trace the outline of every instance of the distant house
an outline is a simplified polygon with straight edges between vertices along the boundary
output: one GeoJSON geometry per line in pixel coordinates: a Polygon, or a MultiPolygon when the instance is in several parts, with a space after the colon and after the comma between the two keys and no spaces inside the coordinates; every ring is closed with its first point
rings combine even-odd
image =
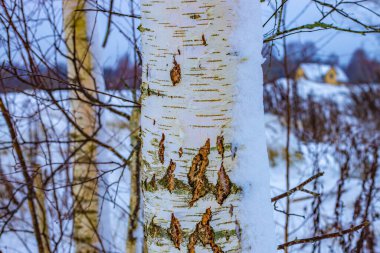
{"type": "Polygon", "coordinates": [[[334,66],[325,64],[311,63],[304,63],[299,66],[296,72],[295,79],[298,80],[302,78],[312,81],[316,82],[332,84],[337,85],[348,82],[348,78],[345,72],[338,66],[334,66]]]}

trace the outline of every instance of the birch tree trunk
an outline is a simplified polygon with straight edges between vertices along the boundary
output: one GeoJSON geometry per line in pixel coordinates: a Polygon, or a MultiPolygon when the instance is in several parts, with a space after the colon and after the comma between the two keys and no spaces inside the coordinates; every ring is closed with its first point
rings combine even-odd
{"type": "Polygon", "coordinates": [[[35,145],[31,149],[29,153],[29,159],[31,163],[31,167],[33,168],[35,172],[33,178],[35,189],[35,200],[36,212],[43,244],[43,253],[51,253],[50,245],[49,228],[48,224],[47,211],[45,201],[45,192],[43,189],[45,188],[44,181],[44,175],[43,170],[40,166],[38,161],[39,151],[40,153],[39,146],[39,135],[38,131],[41,130],[37,127],[33,128],[32,123],[30,125],[31,132],[30,137],[31,141],[35,142],[35,145]]]}
{"type": "Polygon", "coordinates": [[[148,252],[245,252],[266,253],[275,252],[273,216],[270,204],[269,173],[265,139],[262,94],[262,27],[259,1],[239,0],[218,0],[164,1],[142,0],[142,25],[140,29],[142,36],[143,72],[141,125],[142,129],[142,151],[145,236],[148,252]]]}
{"type": "Polygon", "coordinates": [[[131,175],[130,187],[129,218],[127,237],[127,253],[133,253],[142,251],[138,246],[143,247],[138,243],[138,239],[135,234],[138,233],[138,228],[142,226],[138,223],[141,221],[141,212],[140,208],[141,198],[141,186],[140,182],[141,172],[141,151],[140,128],[140,118],[141,112],[140,108],[134,108],[131,115],[130,121],[129,128],[131,132],[131,145],[133,148],[133,153],[129,167],[131,175]]]}
{"type": "Polygon", "coordinates": [[[73,117],[77,126],[71,134],[71,141],[74,141],[73,150],[80,148],[74,157],[73,168],[73,186],[72,188],[74,200],[74,239],[76,243],[76,253],[85,253],[98,252],[99,244],[102,244],[97,231],[98,227],[98,188],[96,179],[98,175],[96,164],[96,144],[83,135],[94,136],[97,127],[96,120],[96,110],[91,104],[91,97],[95,97],[96,85],[92,73],[93,69],[91,52],[87,34],[87,20],[85,10],[85,0],[64,0],[64,26],[69,59],[68,64],[68,76],[74,88],[71,92],[71,107],[73,117]]]}

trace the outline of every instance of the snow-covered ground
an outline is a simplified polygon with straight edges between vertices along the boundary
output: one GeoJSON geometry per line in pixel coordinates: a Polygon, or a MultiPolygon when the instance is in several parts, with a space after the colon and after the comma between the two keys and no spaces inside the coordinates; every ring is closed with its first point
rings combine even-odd
{"type": "MultiPolygon", "coordinates": [[[[323,106],[327,101],[335,103],[340,111],[339,117],[343,122],[341,128],[345,124],[351,126],[348,134],[341,132],[333,142],[305,142],[296,138],[293,131],[290,135],[290,188],[294,187],[320,171],[326,173],[318,181],[316,185],[309,183],[306,189],[315,191],[321,194],[321,203],[318,209],[320,213],[318,224],[322,230],[316,234],[314,230],[315,214],[315,208],[318,203],[315,198],[305,192],[297,191],[291,198],[289,234],[289,240],[312,237],[319,234],[336,232],[333,226],[338,220],[342,230],[363,223],[362,217],[355,217],[354,212],[358,212],[358,205],[366,205],[362,202],[357,202],[359,197],[363,192],[363,172],[366,162],[373,160],[369,143],[379,143],[380,130],[366,129],[366,125],[353,117],[348,110],[347,106],[352,106],[350,92],[365,89],[380,89],[379,85],[365,86],[338,86],[301,80],[297,84],[297,94],[303,99],[310,98],[323,106]],[[337,150],[348,150],[349,162],[348,176],[342,184],[341,177],[341,169],[345,164],[345,155],[337,150]],[[336,209],[338,186],[342,186],[341,198],[338,202],[339,208],[336,209]],[[355,150],[361,150],[360,159],[355,150]],[[364,135],[367,142],[362,141],[364,135]]],[[[286,138],[285,115],[276,116],[267,114],[266,123],[268,148],[271,161],[271,175],[272,195],[275,196],[286,191],[286,165],[285,158],[286,138]]],[[[367,219],[372,222],[370,229],[374,231],[375,242],[380,239],[380,222],[376,214],[380,211],[378,189],[373,195],[373,199],[367,219]]],[[[287,207],[284,199],[276,203],[275,219],[276,217],[278,242],[284,241],[284,233],[285,215],[281,212],[287,207]]],[[[338,239],[327,239],[321,243],[320,252],[348,252],[347,249],[343,250],[338,239]]],[[[290,252],[312,252],[313,244],[290,247],[290,252]]],[[[356,232],[349,238],[345,235],[345,242],[351,241],[354,246],[360,233],[356,232]]],[[[282,79],[275,84],[281,89],[286,89],[287,81],[282,79]]],[[[380,172],[375,177],[375,188],[379,189],[380,172]]],[[[364,186],[367,191],[370,187],[368,182],[364,186]]],[[[376,252],[380,252],[379,244],[377,245],[376,252]]],[[[293,83],[290,80],[291,88],[293,83]]]]}
{"type": "MultiPolygon", "coordinates": [[[[36,147],[28,144],[32,139],[35,128],[39,133],[39,141],[48,140],[52,143],[48,146],[43,144],[39,148],[37,161],[46,175],[51,175],[54,171],[56,193],[60,203],[59,209],[63,218],[61,223],[57,215],[55,197],[52,190],[46,193],[46,202],[48,210],[49,230],[53,231],[51,235],[52,244],[57,243],[57,252],[73,252],[71,235],[72,231],[71,195],[67,180],[67,171],[71,176],[71,171],[65,167],[59,168],[69,152],[66,142],[69,138],[70,130],[67,119],[61,111],[51,101],[51,97],[45,92],[27,91],[23,94],[13,94],[1,95],[6,103],[17,127],[20,142],[27,153],[31,149],[36,147]],[[37,113],[40,109],[41,113],[37,113]]],[[[125,252],[127,222],[128,224],[129,200],[129,169],[121,166],[122,162],[107,149],[98,148],[101,173],[105,173],[99,181],[99,196],[105,200],[100,202],[100,207],[103,223],[103,231],[108,231],[112,234],[103,235],[112,239],[111,252],[125,252]]],[[[0,249],[4,252],[36,252],[34,236],[21,230],[32,231],[32,224],[25,205],[16,213],[0,238],[0,249]]],[[[127,159],[132,149],[129,142],[129,132],[126,119],[107,110],[103,110],[102,114],[103,126],[102,130],[98,137],[103,142],[113,147],[127,159]]],[[[0,146],[1,150],[0,167],[12,182],[23,182],[21,170],[15,163],[14,153],[9,149],[10,142],[9,132],[1,115],[0,120],[0,146]]],[[[130,104],[123,99],[130,99],[130,93],[124,93],[104,98],[107,104],[116,104],[119,111],[127,112],[131,111],[130,104]],[[119,95],[122,99],[117,99],[119,95]]],[[[67,92],[54,92],[53,95],[60,106],[68,112],[69,105],[67,92]]],[[[0,219],[1,229],[9,217],[5,216],[0,219]]],[[[10,210],[17,209],[16,205],[11,205],[10,210]]],[[[46,188],[53,188],[51,181],[46,188]]],[[[21,199],[24,193],[15,195],[21,199]]],[[[14,183],[16,188],[22,184],[14,183]]],[[[6,203],[2,201],[2,206],[6,203]]]]}
{"type": "MultiPolygon", "coordinates": [[[[291,134],[290,139],[290,186],[294,187],[318,171],[324,171],[325,175],[319,179],[313,190],[314,184],[310,184],[305,188],[321,193],[320,216],[319,224],[322,229],[333,223],[335,218],[336,193],[340,178],[342,162],[336,154],[335,147],[326,143],[304,143],[291,134]]],[[[105,174],[103,186],[108,185],[107,190],[102,195],[105,199],[102,211],[104,226],[104,230],[109,232],[108,238],[112,238],[112,252],[125,252],[126,238],[126,229],[128,224],[129,178],[128,169],[118,168],[119,164],[107,163],[111,161],[120,164],[120,160],[107,150],[101,149],[99,155],[102,161],[106,162],[103,171],[113,171],[105,174]]],[[[40,134],[42,140],[46,139],[58,141],[68,140],[68,125],[66,117],[50,102],[51,98],[45,92],[37,92],[32,99],[29,94],[15,94],[1,95],[5,100],[18,128],[20,139],[26,143],[30,138],[30,130],[34,128],[42,129],[38,124],[40,119],[48,126],[44,134],[40,134]],[[35,113],[42,109],[42,113],[39,115],[35,113]],[[35,119],[31,124],[29,117],[35,119]],[[39,102],[35,104],[36,98],[39,102]]],[[[280,117],[267,113],[266,118],[267,140],[271,166],[270,171],[271,177],[272,197],[286,191],[286,165],[284,157],[286,144],[286,129],[280,117]]],[[[67,186],[65,170],[60,170],[56,176],[56,184],[63,187],[57,192],[61,200],[67,199],[60,207],[63,216],[67,215],[61,225],[57,217],[56,206],[52,192],[46,193],[52,240],[56,242],[62,241],[57,246],[57,252],[73,252],[70,237],[72,226],[70,214],[70,192],[67,186]],[[63,238],[57,238],[63,232],[63,238]]],[[[32,228],[25,203],[22,209],[16,213],[0,239],[0,250],[5,253],[28,252],[36,252],[34,237],[30,232],[32,228]]],[[[317,204],[314,197],[303,192],[298,192],[292,195],[291,210],[289,236],[290,240],[310,237],[314,235],[314,221],[313,210],[317,204]]],[[[124,118],[106,110],[103,112],[104,130],[101,135],[102,141],[113,146],[118,152],[127,158],[131,150],[127,122],[124,118]]],[[[341,223],[346,224],[347,228],[358,223],[353,222],[353,215],[355,202],[362,190],[362,179],[356,173],[345,181],[344,190],[341,201],[343,205],[340,215],[341,223]]],[[[298,84],[299,94],[304,97],[311,96],[315,98],[334,98],[340,103],[347,103],[349,91],[345,86],[335,86],[304,81],[298,84]]],[[[8,147],[10,138],[2,116],[0,118],[0,167],[12,180],[22,182],[19,168],[15,170],[14,155],[8,147]]],[[[49,146],[42,145],[38,161],[48,175],[61,164],[67,153],[67,145],[58,142],[49,146]],[[46,158],[54,159],[52,165],[46,158]]],[[[283,242],[283,228],[286,216],[280,211],[285,209],[285,199],[276,202],[275,215],[278,245],[283,242]]],[[[339,241],[329,239],[321,243],[321,252],[342,252],[339,241]]],[[[118,109],[126,112],[130,112],[130,104],[123,100],[111,96],[107,103],[118,105],[118,109]]],[[[54,97],[61,101],[62,108],[68,108],[67,93],[61,92],[55,92],[54,97]]],[[[312,252],[311,245],[292,246],[289,252],[312,252]]],[[[380,223],[376,217],[371,226],[375,231],[376,238],[380,238],[380,223]]],[[[380,205],[378,201],[373,207],[372,213],[380,213],[380,205]]],[[[130,98],[129,93],[115,94],[124,98],[130,98]]],[[[5,218],[0,218],[0,228],[6,222],[5,218]]],[[[355,240],[359,233],[355,233],[351,240],[355,240]]],[[[278,83],[286,84],[283,79],[278,83]]],[[[13,204],[11,208],[17,207],[13,204]]],[[[3,206],[4,201],[0,200],[3,206]]]]}
{"type": "MultiPolygon", "coordinates": [[[[298,140],[291,133],[290,152],[291,161],[290,172],[290,188],[292,188],[316,174],[317,170],[326,173],[322,177],[318,179],[317,192],[321,194],[320,219],[320,227],[324,228],[333,223],[335,218],[336,194],[340,180],[340,169],[341,163],[334,154],[335,148],[327,144],[303,143],[298,140]]],[[[286,130],[280,122],[278,117],[271,115],[267,115],[266,119],[268,147],[271,159],[271,178],[272,196],[276,196],[286,191],[286,164],[285,159],[286,137],[286,130]]],[[[289,232],[289,240],[313,237],[315,235],[314,230],[313,201],[316,199],[304,192],[299,191],[292,195],[291,200],[289,232]]],[[[362,191],[362,178],[352,177],[345,182],[341,201],[344,207],[341,211],[340,218],[341,222],[347,226],[342,229],[349,228],[353,225],[359,225],[358,220],[353,221],[353,215],[355,202],[362,191]]],[[[277,202],[274,214],[275,214],[277,238],[279,244],[284,241],[284,233],[285,215],[281,211],[286,210],[286,201],[284,199],[277,202]]],[[[321,252],[332,252],[336,253],[343,252],[337,240],[328,239],[321,243],[321,252]]],[[[311,252],[313,244],[308,245],[300,245],[291,247],[289,252],[311,252]]],[[[375,232],[376,238],[380,238],[380,221],[377,219],[371,226],[376,229],[375,232]]],[[[315,191],[313,183],[312,182],[304,188],[315,191]]],[[[372,212],[380,212],[380,206],[378,203],[372,212]]],[[[380,173],[376,177],[380,180],[380,173]]],[[[325,232],[336,232],[333,230],[325,232]]]]}

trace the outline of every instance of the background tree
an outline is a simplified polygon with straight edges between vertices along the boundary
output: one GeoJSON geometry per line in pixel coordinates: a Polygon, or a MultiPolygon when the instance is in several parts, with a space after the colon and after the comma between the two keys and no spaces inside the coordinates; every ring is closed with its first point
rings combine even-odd
{"type": "Polygon", "coordinates": [[[92,54],[88,37],[88,21],[86,17],[86,12],[78,11],[86,8],[86,0],[69,0],[63,2],[64,12],[64,27],[66,38],[68,53],[68,76],[70,81],[75,85],[71,92],[71,102],[73,118],[77,127],[73,129],[71,137],[74,142],[72,149],[78,149],[74,156],[73,169],[73,187],[72,187],[74,199],[74,238],[76,242],[76,253],[98,252],[99,243],[101,243],[98,231],[98,211],[99,205],[97,180],[93,180],[98,177],[98,171],[96,163],[97,152],[96,145],[91,138],[95,136],[97,132],[97,117],[95,109],[91,103],[91,98],[96,96],[96,92],[97,88],[93,73],[93,63],[92,54]]]}

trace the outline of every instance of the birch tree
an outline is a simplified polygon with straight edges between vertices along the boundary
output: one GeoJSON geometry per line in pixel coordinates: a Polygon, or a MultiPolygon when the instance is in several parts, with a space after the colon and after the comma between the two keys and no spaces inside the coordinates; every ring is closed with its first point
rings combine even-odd
{"type": "Polygon", "coordinates": [[[239,0],[213,1],[163,1],[141,0],[142,24],[139,28],[142,33],[143,72],[141,125],[142,131],[142,147],[144,210],[144,220],[146,243],[149,252],[245,252],[266,253],[275,252],[274,228],[270,203],[269,176],[265,139],[262,97],[262,31],[260,6],[259,1],[239,0]]]}
{"type": "Polygon", "coordinates": [[[74,86],[71,92],[71,106],[73,118],[76,126],[71,134],[71,138],[74,144],[73,148],[79,150],[75,153],[73,165],[73,186],[72,188],[74,200],[74,239],[76,243],[76,252],[80,253],[89,252],[98,252],[97,248],[101,242],[97,231],[98,227],[98,188],[96,179],[98,175],[96,164],[96,145],[90,138],[95,136],[97,128],[96,117],[96,111],[91,102],[91,98],[96,96],[96,84],[92,74],[93,68],[89,41],[87,34],[87,23],[86,14],[84,11],[86,0],[65,0],[63,5],[64,11],[64,26],[69,59],[68,62],[68,76],[71,82],[74,86]]]}
{"type": "Polygon", "coordinates": [[[141,186],[140,182],[141,172],[141,151],[140,128],[140,108],[137,107],[133,109],[131,116],[129,126],[131,133],[130,137],[131,141],[131,146],[133,147],[131,161],[129,167],[131,175],[130,187],[129,216],[127,235],[127,253],[140,252],[137,247],[140,246],[136,234],[141,226],[139,223],[141,220],[141,211],[140,207],[141,199],[141,186]]]}
{"type": "Polygon", "coordinates": [[[44,181],[45,179],[43,170],[39,163],[38,158],[40,150],[39,141],[39,135],[38,131],[40,130],[37,126],[33,127],[33,123],[31,121],[30,126],[30,140],[35,143],[30,149],[30,153],[29,151],[28,154],[31,165],[35,172],[33,178],[35,189],[35,202],[37,217],[42,238],[43,249],[43,253],[51,253],[50,245],[50,241],[48,220],[47,215],[48,217],[45,201],[46,201],[44,189],[44,181]]]}

